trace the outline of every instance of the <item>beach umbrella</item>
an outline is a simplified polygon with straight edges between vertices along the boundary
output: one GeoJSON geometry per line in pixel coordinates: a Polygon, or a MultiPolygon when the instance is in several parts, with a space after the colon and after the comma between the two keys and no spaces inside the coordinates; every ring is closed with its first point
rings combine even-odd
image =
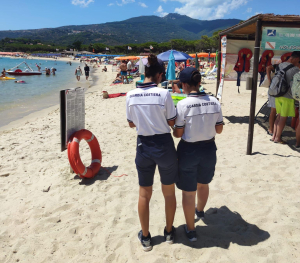
{"type": "Polygon", "coordinates": [[[140,64],[141,59],[142,61],[142,62],[144,66],[147,65],[148,61],[148,59],[146,58],[140,58],[140,60],[137,62],[136,62],[135,66],[139,66],[140,64]]]}
{"type": "Polygon", "coordinates": [[[210,55],[207,53],[198,53],[198,55],[197,53],[198,57],[207,57],[210,55]]]}
{"type": "Polygon", "coordinates": [[[176,79],[175,72],[175,58],[173,54],[173,50],[172,49],[169,56],[169,60],[166,74],[166,79],[169,80],[174,80],[176,79]]]}
{"type": "Polygon", "coordinates": [[[139,72],[140,74],[144,74],[145,72],[145,66],[148,62],[148,60],[143,58],[140,58],[139,62],[135,64],[140,64],[138,65],[139,67],[139,72]],[[146,64],[144,64],[144,60],[146,60],[146,64]]]}
{"type": "Polygon", "coordinates": [[[171,50],[164,52],[158,55],[157,58],[158,58],[165,62],[168,61],[169,61],[169,59],[171,51],[173,52],[173,57],[174,55],[175,61],[177,61],[182,62],[188,60],[186,59],[191,59],[192,57],[187,54],[183,52],[181,52],[174,50],[171,50]]]}
{"type": "Polygon", "coordinates": [[[199,69],[199,63],[197,54],[196,52],[195,61],[195,67],[198,71],[199,69]]]}

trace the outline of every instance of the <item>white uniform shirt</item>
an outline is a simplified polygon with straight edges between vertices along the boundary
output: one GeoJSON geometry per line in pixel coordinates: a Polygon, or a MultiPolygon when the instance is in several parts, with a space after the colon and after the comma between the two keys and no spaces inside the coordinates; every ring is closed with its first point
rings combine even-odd
{"type": "Polygon", "coordinates": [[[169,120],[174,120],[176,117],[176,110],[172,99],[169,91],[158,87],[155,83],[143,83],[139,84],[137,88],[128,92],[126,96],[126,110],[127,118],[128,122],[132,122],[136,125],[137,135],[150,136],[157,134],[161,134],[170,133],[170,128],[167,122],[169,120]]]}
{"type": "Polygon", "coordinates": [[[179,101],[177,105],[177,117],[175,125],[179,128],[184,128],[184,133],[182,139],[188,142],[193,142],[209,140],[213,138],[216,134],[215,126],[223,124],[223,118],[220,103],[215,97],[209,96],[202,92],[188,95],[186,99],[179,101]]]}

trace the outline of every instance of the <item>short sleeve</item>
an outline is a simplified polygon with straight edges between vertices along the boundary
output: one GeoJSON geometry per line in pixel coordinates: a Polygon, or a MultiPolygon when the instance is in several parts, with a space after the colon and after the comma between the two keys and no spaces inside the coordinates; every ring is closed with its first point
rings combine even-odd
{"type": "Polygon", "coordinates": [[[223,125],[224,124],[223,121],[223,117],[221,108],[220,106],[220,111],[217,119],[216,126],[219,125],[223,125]]]}
{"type": "Polygon", "coordinates": [[[166,98],[165,101],[166,113],[166,117],[167,121],[174,120],[175,120],[177,115],[176,111],[172,98],[170,94],[170,92],[167,92],[166,98]]]}
{"type": "Polygon", "coordinates": [[[129,101],[129,97],[127,93],[126,100],[126,111],[127,121],[132,123],[133,121],[132,122],[132,117],[130,112],[129,101]]]}
{"type": "Polygon", "coordinates": [[[180,102],[177,105],[177,117],[175,122],[175,126],[178,128],[183,128],[185,124],[185,118],[184,114],[183,107],[180,102]]]}

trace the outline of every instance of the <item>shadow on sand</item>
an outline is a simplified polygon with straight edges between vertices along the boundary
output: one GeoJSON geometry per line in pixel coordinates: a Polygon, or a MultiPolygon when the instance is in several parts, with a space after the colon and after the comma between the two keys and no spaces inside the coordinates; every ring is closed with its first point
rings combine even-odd
{"type": "Polygon", "coordinates": [[[94,178],[89,178],[91,179],[85,178],[84,179],[80,178],[77,174],[74,178],[75,179],[82,180],[78,183],[81,185],[85,185],[88,186],[94,184],[97,180],[103,181],[107,180],[110,177],[111,173],[112,173],[118,169],[118,166],[114,165],[116,166],[108,167],[101,167],[101,168],[94,178]]]}
{"type": "MultiPolygon", "coordinates": [[[[247,222],[236,212],[230,211],[225,205],[220,208],[211,208],[206,211],[204,220],[205,226],[200,226],[196,224],[196,229],[198,237],[197,242],[190,242],[185,235],[184,224],[176,228],[176,234],[175,243],[180,243],[187,246],[199,249],[213,247],[219,247],[224,249],[228,249],[231,243],[235,243],[241,246],[253,246],[268,239],[271,236],[268,232],[260,229],[256,226],[247,222]]],[[[157,245],[165,241],[163,236],[155,236],[153,239],[153,245],[157,245]]]]}

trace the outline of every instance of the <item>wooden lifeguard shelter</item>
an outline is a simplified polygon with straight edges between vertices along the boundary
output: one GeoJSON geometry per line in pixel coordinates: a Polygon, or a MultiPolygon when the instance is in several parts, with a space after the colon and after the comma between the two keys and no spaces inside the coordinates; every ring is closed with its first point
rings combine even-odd
{"type": "MultiPolygon", "coordinates": [[[[221,41],[222,36],[226,36],[227,41],[234,40],[246,40],[244,41],[254,40],[253,52],[254,54],[252,82],[249,122],[248,134],[247,149],[246,154],[251,156],[252,152],[254,131],[254,124],[256,101],[257,93],[258,73],[259,59],[261,51],[264,51],[265,47],[261,47],[263,28],[267,27],[271,27],[275,29],[280,28],[293,29],[299,29],[299,38],[296,33],[294,37],[295,43],[295,47],[300,47],[300,16],[296,15],[285,15],[263,14],[258,14],[245,21],[224,30],[219,33],[219,42],[218,65],[217,77],[216,94],[218,94],[218,90],[220,85],[221,75],[221,50],[222,46],[221,41]]],[[[299,51],[300,49],[297,48],[292,50],[288,49],[282,50],[282,52],[295,51],[299,51]]]]}

